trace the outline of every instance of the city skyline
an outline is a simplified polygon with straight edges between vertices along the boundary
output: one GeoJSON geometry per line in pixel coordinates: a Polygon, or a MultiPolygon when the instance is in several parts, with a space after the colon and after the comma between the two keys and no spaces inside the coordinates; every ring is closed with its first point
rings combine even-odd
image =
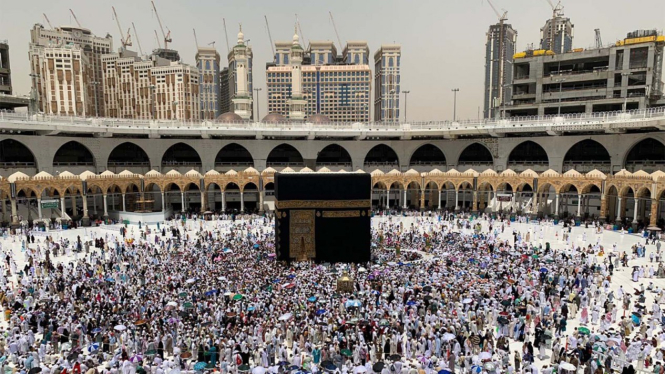
{"type": "MultiPolygon", "coordinates": [[[[184,63],[195,65],[196,48],[192,28],[196,28],[200,47],[213,41],[221,56],[227,55],[222,17],[226,19],[229,42],[233,47],[238,24],[242,23],[245,36],[254,50],[255,62],[261,68],[254,77],[254,85],[265,89],[259,98],[259,106],[267,109],[263,66],[273,58],[263,15],[268,15],[273,42],[290,40],[297,12],[302,31],[301,38],[306,46],[310,41],[331,40],[340,51],[347,40],[366,40],[373,54],[382,44],[402,44],[402,90],[409,90],[409,121],[453,119],[453,88],[459,88],[457,100],[457,119],[477,118],[479,108],[482,117],[485,34],[489,25],[498,22],[488,2],[442,4],[432,1],[413,3],[395,1],[354,3],[343,1],[312,4],[304,1],[285,1],[278,3],[263,1],[236,3],[230,6],[206,0],[196,2],[197,7],[165,0],[158,0],[156,4],[164,26],[169,28],[173,39],[172,48],[178,50],[184,63]],[[342,44],[338,42],[327,12],[332,11],[342,44]],[[397,27],[381,20],[394,20],[409,27],[397,27]]],[[[115,49],[120,46],[120,38],[110,6],[115,6],[124,29],[135,23],[144,53],[158,47],[153,30],[159,28],[156,17],[152,14],[150,1],[129,2],[124,0],[89,3],[77,0],[53,3],[37,0],[25,5],[0,0],[0,7],[6,10],[0,16],[0,39],[8,39],[10,44],[12,73],[15,94],[26,95],[30,92],[29,65],[27,58],[29,31],[35,22],[48,26],[41,13],[46,13],[54,27],[77,23],[69,13],[71,7],[83,26],[98,36],[112,35],[115,49]]],[[[604,3],[601,11],[595,1],[587,0],[575,2],[564,2],[564,13],[575,25],[574,48],[585,48],[594,45],[594,28],[600,28],[604,45],[624,38],[627,32],[637,29],[662,29],[665,15],[665,5],[657,1],[643,0],[640,6],[623,7],[621,12],[610,12],[611,4],[620,5],[619,1],[604,3]]],[[[518,32],[517,51],[524,50],[528,44],[539,45],[541,25],[551,16],[551,9],[545,1],[529,0],[497,1],[494,6],[508,11],[508,20],[518,32]]],[[[138,44],[133,34],[134,46],[129,48],[138,52],[138,44]]],[[[264,108],[261,117],[268,113],[264,108]]]]}

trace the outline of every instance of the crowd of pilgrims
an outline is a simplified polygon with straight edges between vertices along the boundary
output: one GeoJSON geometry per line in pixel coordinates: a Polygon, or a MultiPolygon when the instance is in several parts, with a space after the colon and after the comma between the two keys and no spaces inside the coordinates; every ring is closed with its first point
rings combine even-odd
{"type": "Polygon", "coordinates": [[[586,372],[610,372],[612,366],[632,374],[638,365],[661,373],[662,352],[657,348],[662,340],[660,301],[664,301],[662,289],[643,289],[633,304],[630,290],[610,291],[613,260],[572,246],[556,249],[541,241],[545,225],[533,225],[532,232],[499,237],[502,232],[511,230],[509,221],[442,214],[405,219],[382,217],[372,228],[372,261],[366,264],[319,264],[312,262],[285,263],[274,260],[274,220],[257,216],[231,220],[172,220],[158,227],[132,226],[125,231],[90,230],[90,242],[59,240],[30,236],[16,249],[3,245],[1,302],[8,311],[0,332],[0,373],[51,373],[173,374],[209,371],[266,373],[307,372],[402,374],[564,372],[568,364],[586,372]],[[353,280],[354,293],[337,291],[337,279],[346,272],[353,280]],[[656,292],[649,320],[644,310],[645,292],[656,292]],[[643,311],[643,319],[623,318],[624,309],[643,311]],[[588,330],[567,328],[568,319],[579,318],[588,330]]]}

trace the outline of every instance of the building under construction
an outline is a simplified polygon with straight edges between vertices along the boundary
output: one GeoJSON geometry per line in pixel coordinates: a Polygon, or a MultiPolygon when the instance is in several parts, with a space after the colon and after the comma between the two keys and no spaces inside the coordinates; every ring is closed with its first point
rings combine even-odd
{"type": "Polygon", "coordinates": [[[665,36],[654,30],[640,30],[626,34],[626,38],[608,47],[599,46],[593,49],[573,49],[570,53],[555,54],[548,50],[541,50],[522,52],[514,55],[513,66],[512,103],[505,111],[511,116],[572,114],[639,109],[664,105],[662,76],[663,64],[663,49],[665,45],[665,36]]]}
{"type": "Polygon", "coordinates": [[[515,52],[516,48],[517,31],[512,28],[512,25],[508,24],[501,20],[498,24],[491,25],[487,33],[485,64],[484,116],[486,118],[494,118],[500,116],[500,109],[511,101],[511,89],[510,85],[513,75],[512,58],[515,52]]]}

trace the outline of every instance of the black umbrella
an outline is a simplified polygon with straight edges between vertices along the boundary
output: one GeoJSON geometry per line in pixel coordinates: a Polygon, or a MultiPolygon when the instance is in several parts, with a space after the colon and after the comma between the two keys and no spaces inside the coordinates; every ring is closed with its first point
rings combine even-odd
{"type": "Polygon", "coordinates": [[[373,365],[373,371],[377,373],[380,373],[383,369],[385,365],[384,362],[378,362],[373,365]]]}
{"type": "Polygon", "coordinates": [[[432,287],[430,286],[425,286],[424,288],[423,286],[423,291],[426,292],[430,292],[432,291],[432,287]]]}
{"type": "Polygon", "coordinates": [[[394,355],[390,355],[389,358],[394,361],[398,361],[401,360],[401,356],[397,354],[392,354],[394,355]]]}
{"type": "Polygon", "coordinates": [[[30,368],[29,374],[36,374],[41,372],[42,371],[41,367],[35,367],[31,369],[30,368]]]}

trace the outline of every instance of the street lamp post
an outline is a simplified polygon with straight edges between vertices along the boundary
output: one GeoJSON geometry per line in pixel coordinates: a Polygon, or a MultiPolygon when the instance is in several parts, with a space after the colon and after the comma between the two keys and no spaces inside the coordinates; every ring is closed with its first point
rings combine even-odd
{"type": "Polygon", "coordinates": [[[401,92],[405,95],[405,108],[404,112],[405,122],[407,122],[407,99],[408,95],[410,92],[410,90],[405,90],[401,92]]]}
{"type": "Polygon", "coordinates": [[[457,92],[459,92],[459,88],[455,88],[451,90],[454,94],[454,107],[453,118],[453,122],[457,121],[456,120],[456,100],[457,92]]]}
{"type": "Polygon", "coordinates": [[[256,99],[254,100],[256,104],[257,108],[257,116],[256,120],[259,120],[260,116],[259,98],[259,92],[263,89],[261,88],[254,88],[254,90],[256,93],[256,99]]]}

